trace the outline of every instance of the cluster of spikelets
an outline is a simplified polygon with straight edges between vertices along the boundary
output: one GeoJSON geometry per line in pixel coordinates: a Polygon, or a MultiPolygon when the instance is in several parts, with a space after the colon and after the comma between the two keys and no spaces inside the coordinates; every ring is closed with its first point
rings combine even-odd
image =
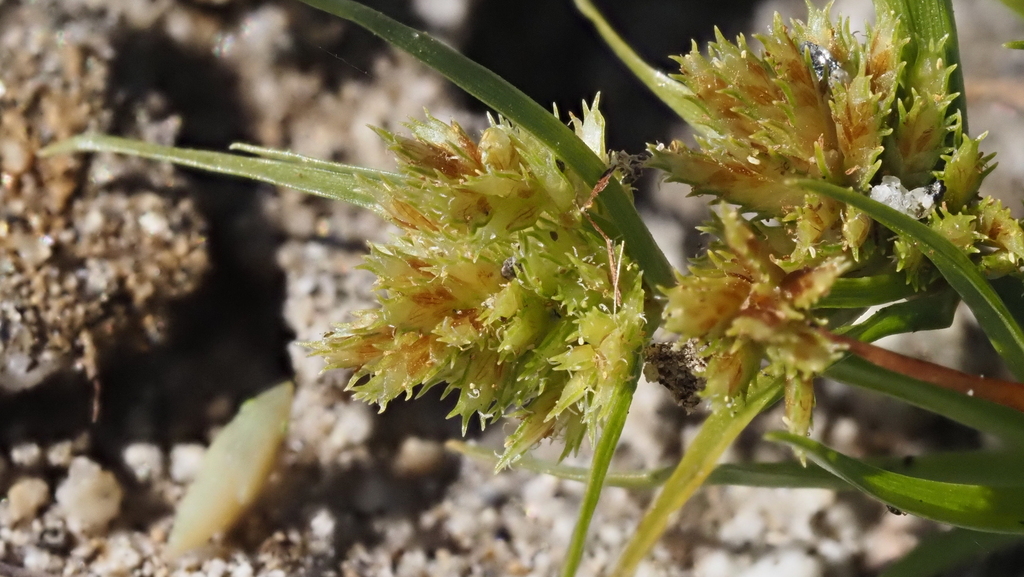
{"type": "MultiPolygon", "coordinates": [[[[1019,274],[1024,260],[1024,234],[1006,207],[976,195],[992,159],[979,153],[979,141],[965,135],[941,44],[912,44],[893,14],[881,12],[861,43],[844,20],[834,23],[826,10],[811,9],[807,23],[775,20],[760,52],[718,36],[705,57],[696,49],[680,59],[680,81],[690,90],[699,147],[654,145],[651,165],[692,186],[694,194],[716,196],[724,203],[706,230],[717,238],[674,287],[666,287],[665,327],[696,343],[706,361],[706,395],[722,409],[742,402],[758,373],[786,379],[787,423],[794,432],[808,431],[813,404],[812,380],[837,358],[838,348],[820,331],[824,321],[814,308],[840,276],[865,276],[903,271],[908,283],[923,289],[938,281],[938,275],[914,244],[895,238],[860,210],[805,191],[799,180],[816,179],[869,194],[882,183],[897,191],[925,187],[943,194],[921,219],[969,255],[990,275],[1019,274]]],[[[452,415],[461,416],[464,428],[476,414],[484,425],[510,413],[522,420],[506,443],[505,465],[543,437],[562,436],[568,453],[605,421],[614,389],[630,380],[648,337],[640,270],[618,246],[613,250],[586,217],[592,190],[535,138],[503,121],[492,121],[477,143],[458,126],[431,119],[409,125],[411,138],[380,131],[400,160],[401,178],[365,181],[362,187],[401,233],[391,244],[373,246],[365,266],[377,275],[381,304],[309,345],[333,367],[354,369],[349,386],[359,398],[384,406],[399,395],[413,396],[441,383],[459,398],[452,415]]],[[[595,107],[573,122],[578,135],[604,160],[603,120],[595,107]]]]}
{"type": "MultiPolygon", "coordinates": [[[[461,416],[464,428],[476,414],[484,426],[510,412],[522,420],[506,443],[505,465],[545,436],[562,436],[568,453],[604,421],[614,388],[628,382],[645,339],[644,298],[640,271],[621,251],[609,251],[601,234],[587,224],[585,212],[592,190],[538,141],[505,122],[493,122],[477,143],[458,126],[430,119],[410,124],[411,138],[379,131],[400,159],[401,182],[366,181],[364,188],[402,233],[387,245],[372,245],[364,267],[376,274],[381,308],[358,312],[356,321],[341,326],[310,346],[334,368],[355,369],[349,385],[358,398],[384,406],[399,395],[412,396],[440,384],[459,397],[451,416],[461,416]]],[[[578,134],[602,157],[604,121],[594,106],[581,120],[573,119],[578,134]]]]}
{"type": "Polygon", "coordinates": [[[740,402],[767,357],[767,372],[787,377],[787,421],[793,432],[807,432],[814,398],[810,380],[836,358],[836,348],[817,333],[814,306],[840,275],[861,276],[904,270],[909,283],[924,289],[939,277],[914,244],[895,239],[858,209],[806,192],[799,179],[819,179],[868,194],[885,177],[897,177],[907,189],[942,183],[946,191],[925,222],[970,255],[983,251],[976,259],[990,275],[1018,272],[1024,259],[1024,234],[1007,209],[991,199],[977,201],[977,191],[992,159],[979,153],[978,141],[963,134],[960,113],[951,106],[958,94],[949,92],[952,67],[944,65],[942,45],[910,46],[898,19],[882,11],[861,44],[850,31],[848,21],[832,22],[827,11],[811,8],[807,23],[795,21],[788,26],[777,16],[768,35],[758,37],[765,50],[759,54],[741,36],[734,45],[719,34],[705,58],[697,48],[682,58],[679,79],[690,90],[701,115],[693,120],[699,149],[676,143],[654,147],[653,165],[666,171],[669,179],[690,183],[694,194],[716,196],[726,204],[709,230],[719,238],[669,293],[665,327],[702,343],[708,356],[706,395],[725,407],[740,402]]]}

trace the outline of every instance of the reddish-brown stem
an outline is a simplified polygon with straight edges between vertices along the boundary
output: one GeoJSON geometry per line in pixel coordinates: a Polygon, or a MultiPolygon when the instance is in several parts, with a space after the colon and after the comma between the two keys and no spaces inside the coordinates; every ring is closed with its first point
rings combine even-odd
{"type": "Polygon", "coordinates": [[[952,390],[980,398],[1024,412],[1024,385],[1019,383],[971,375],[952,369],[890,351],[868,343],[822,330],[821,333],[832,341],[845,347],[852,353],[878,366],[945,389],[952,390]]]}

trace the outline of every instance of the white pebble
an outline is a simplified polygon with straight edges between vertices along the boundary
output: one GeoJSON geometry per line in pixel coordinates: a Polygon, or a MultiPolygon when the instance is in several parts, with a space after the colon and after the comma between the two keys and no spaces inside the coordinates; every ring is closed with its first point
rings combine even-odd
{"type": "Polygon", "coordinates": [[[133,443],[125,448],[123,455],[124,462],[138,481],[143,482],[151,481],[161,476],[163,472],[163,454],[159,447],[150,443],[133,443]]]}
{"type": "Polygon", "coordinates": [[[170,454],[170,476],[175,482],[182,483],[187,483],[193,481],[200,471],[206,450],[204,446],[197,444],[178,444],[173,447],[170,454]]]}
{"type": "Polygon", "coordinates": [[[322,509],[313,516],[310,522],[310,529],[314,537],[323,540],[331,539],[334,536],[336,521],[332,513],[326,509],[322,509]]]}
{"type": "Polygon", "coordinates": [[[373,428],[373,415],[368,405],[364,403],[348,403],[337,409],[338,419],[330,435],[330,444],[342,448],[362,444],[371,436],[373,428]]]}
{"type": "Polygon", "coordinates": [[[223,577],[227,571],[227,564],[223,559],[215,558],[206,562],[203,567],[205,577],[223,577]]]}
{"type": "Polygon", "coordinates": [[[30,153],[25,144],[12,138],[6,138],[0,141],[0,164],[5,172],[9,172],[18,175],[28,170],[30,165],[31,157],[30,153]]]}
{"type": "Polygon", "coordinates": [[[739,574],[742,577],[822,577],[824,570],[821,561],[813,557],[806,552],[794,549],[783,549],[771,553],[761,558],[748,569],[739,574]]]}
{"type": "Polygon", "coordinates": [[[113,474],[103,470],[95,463],[84,457],[76,457],[71,464],[67,479],[57,488],[56,497],[70,529],[76,533],[87,532],[102,529],[118,514],[122,497],[122,490],[113,474]]]}
{"type": "Polygon", "coordinates": [[[231,573],[231,577],[253,577],[253,571],[252,567],[249,563],[243,562],[232,569],[231,573]]]}
{"type": "Polygon", "coordinates": [[[132,571],[141,565],[143,561],[143,557],[133,544],[128,536],[122,533],[107,539],[106,543],[101,556],[92,566],[92,571],[100,575],[117,576],[131,575],[132,571]]]}
{"type": "Polygon", "coordinates": [[[42,457],[42,452],[38,444],[32,443],[23,443],[12,448],[10,454],[11,462],[17,466],[31,468],[39,465],[42,457]]]}
{"type": "Polygon", "coordinates": [[[715,549],[703,555],[697,554],[693,572],[696,577],[732,577],[740,572],[738,564],[728,552],[719,549],[715,549]]]}
{"type": "Polygon", "coordinates": [[[66,440],[55,443],[48,448],[47,453],[47,461],[51,466],[63,468],[69,467],[74,455],[73,444],[72,440],[66,440]]]}
{"type": "Polygon", "coordinates": [[[418,577],[426,572],[428,560],[424,551],[420,549],[406,551],[401,557],[397,565],[395,573],[396,577],[418,577]]]}
{"type": "Polygon", "coordinates": [[[417,14],[425,20],[431,27],[446,28],[452,28],[463,22],[467,16],[469,9],[469,2],[465,0],[414,0],[413,7],[417,14]]]}
{"type": "Polygon", "coordinates": [[[49,486],[45,480],[34,477],[29,477],[17,481],[7,492],[8,508],[11,523],[17,523],[22,520],[29,519],[34,519],[38,510],[49,502],[50,498],[49,486]]]}
{"type": "Polygon", "coordinates": [[[166,218],[160,214],[151,211],[147,211],[140,216],[138,220],[141,228],[148,234],[152,236],[166,236],[170,230],[169,225],[166,218]]]}
{"type": "Polygon", "coordinates": [[[408,437],[403,441],[392,465],[392,469],[396,475],[409,477],[426,475],[436,470],[443,463],[444,451],[443,445],[435,441],[426,440],[416,437],[408,437]]]}
{"type": "Polygon", "coordinates": [[[54,555],[45,550],[35,546],[29,546],[24,549],[22,564],[29,571],[46,572],[50,570],[54,560],[54,555]]]}

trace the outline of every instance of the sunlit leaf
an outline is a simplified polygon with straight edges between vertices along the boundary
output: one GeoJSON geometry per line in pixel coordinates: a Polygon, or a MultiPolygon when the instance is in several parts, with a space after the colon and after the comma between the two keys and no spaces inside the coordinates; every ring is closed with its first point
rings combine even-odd
{"type": "Polygon", "coordinates": [[[942,388],[877,366],[859,357],[851,355],[836,363],[826,371],[825,376],[862,388],[878,392],[943,416],[965,425],[993,435],[1016,447],[1024,447],[1024,413],[995,403],[942,388]]]}
{"type": "Polygon", "coordinates": [[[946,239],[926,225],[850,189],[839,187],[822,181],[802,180],[800,184],[808,190],[849,204],[867,213],[874,219],[899,235],[913,240],[919,249],[937,268],[949,284],[961,297],[970,308],[996,350],[1005,361],[1018,380],[1024,380],[1024,332],[992,286],[981,274],[967,256],[946,239]]]}
{"type": "MultiPolygon", "coordinates": [[[[306,158],[294,154],[290,159],[278,158],[257,158],[218,152],[170,147],[118,137],[98,134],[83,134],[48,147],[40,151],[44,156],[79,151],[110,152],[134,155],[154,160],[171,162],[180,165],[212,172],[251,179],[345,202],[374,211],[378,209],[372,197],[358,190],[358,178],[396,181],[400,176],[384,172],[320,161],[315,163],[298,160],[306,158]]],[[[265,152],[271,150],[252,147],[253,151],[265,152]]]]}
{"type": "Polygon", "coordinates": [[[959,299],[958,295],[950,289],[945,290],[890,305],[875,312],[865,320],[857,324],[836,329],[837,333],[868,342],[874,341],[889,335],[946,328],[952,324],[959,299]]]}
{"type": "Polygon", "coordinates": [[[1024,485],[990,486],[953,483],[921,479],[879,469],[838,453],[811,439],[782,432],[772,432],[765,436],[766,440],[784,443],[803,452],[818,465],[889,506],[925,518],[960,527],[991,532],[1024,534],[1024,485]]]}
{"type": "Polygon", "coordinates": [[[905,275],[897,273],[866,277],[852,278],[839,278],[833,283],[829,293],[814,305],[818,308],[858,308],[884,304],[911,296],[915,293],[914,288],[907,283],[905,275]]]}
{"type": "Polygon", "coordinates": [[[725,450],[750,422],[758,414],[782,398],[784,380],[762,376],[754,392],[750,393],[744,405],[734,411],[728,410],[715,411],[706,419],[697,435],[688,447],[683,457],[648,510],[620,557],[612,575],[632,575],[642,560],[664,532],[670,518],[704,482],[725,450]]]}
{"type": "Polygon", "coordinates": [[[701,108],[690,99],[692,92],[685,85],[647,63],[620,37],[590,0],[575,0],[576,7],[594,26],[598,33],[623,64],[627,66],[640,81],[681,118],[691,124],[697,123],[702,113],[701,108]]]}
{"type": "MultiPolygon", "coordinates": [[[[571,168],[593,186],[602,177],[608,167],[569,128],[547,110],[498,75],[423,32],[404,25],[379,12],[352,0],[302,0],[306,4],[353,22],[408,53],[441,74],[489,107],[545,143],[571,168]]],[[[652,288],[675,285],[673,270],[618,181],[610,179],[607,186],[597,199],[598,204],[613,226],[605,229],[606,233],[625,242],[625,251],[643,268],[645,281],[652,288]]]]}

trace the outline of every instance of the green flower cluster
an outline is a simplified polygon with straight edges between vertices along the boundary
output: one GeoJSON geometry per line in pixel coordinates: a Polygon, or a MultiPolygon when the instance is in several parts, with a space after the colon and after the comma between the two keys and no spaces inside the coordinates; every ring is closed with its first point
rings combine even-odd
{"type": "MultiPolygon", "coordinates": [[[[381,308],[358,312],[356,321],[340,326],[309,346],[328,360],[329,367],[354,369],[349,386],[358,398],[384,406],[399,395],[411,396],[441,384],[459,397],[451,416],[461,416],[464,428],[475,414],[485,426],[509,412],[522,420],[517,430],[506,440],[505,466],[538,441],[555,434],[565,439],[565,453],[576,450],[586,433],[592,436],[605,418],[614,389],[628,382],[646,340],[642,280],[638,267],[619,248],[610,250],[602,234],[588,225],[585,209],[593,191],[535,138],[504,121],[493,121],[476,143],[459,126],[430,119],[409,124],[411,138],[379,131],[399,158],[402,177],[397,181],[366,181],[361,188],[375,199],[382,214],[403,233],[388,244],[372,245],[364,267],[376,274],[381,308]]],[[[573,119],[578,136],[604,157],[604,122],[594,103],[581,120],[573,119]]]]}
{"type": "Polygon", "coordinates": [[[978,262],[990,275],[1017,272],[1024,261],[1024,233],[1006,209],[993,200],[977,201],[978,186],[993,167],[978,148],[979,141],[963,134],[960,112],[950,107],[958,95],[949,89],[952,67],[944,65],[942,45],[912,46],[896,16],[882,10],[861,44],[850,31],[848,21],[833,22],[828,11],[811,8],[807,22],[793,21],[788,27],[777,15],[768,35],[758,36],[764,52],[753,50],[742,36],[733,44],[719,34],[704,57],[697,48],[679,59],[681,74],[676,77],[691,91],[690,101],[700,113],[691,120],[699,148],[677,142],[653,147],[653,165],[666,171],[669,179],[689,183],[695,195],[714,195],[726,203],[708,230],[718,237],[677,286],[667,289],[666,328],[705,344],[707,396],[726,406],[741,402],[766,358],[769,372],[787,377],[787,420],[791,431],[807,432],[813,403],[812,378],[837,357],[836,347],[816,331],[825,322],[813,309],[839,276],[866,276],[901,270],[917,289],[931,285],[940,277],[917,247],[890,234],[858,209],[805,191],[798,180],[819,179],[882,199],[893,199],[892,207],[918,217],[969,254],[981,253],[978,262]]]}

